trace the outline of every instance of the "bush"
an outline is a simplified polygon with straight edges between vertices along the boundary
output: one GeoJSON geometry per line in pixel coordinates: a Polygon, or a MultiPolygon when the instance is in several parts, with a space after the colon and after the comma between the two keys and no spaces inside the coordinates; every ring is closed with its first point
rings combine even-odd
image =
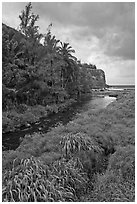
{"type": "Polygon", "coordinates": [[[52,202],[61,201],[76,201],[76,196],[80,190],[84,188],[87,181],[86,174],[83,173],[80,165],[78,161],[72,160],[68,162],[64,160],[58,161],[52,164],[52,168],[44,165],[40,162],[32,157],[24,160],[21,160],[19,165],[15,167],[14,165],[16,161],[15,159],[13,163],[13,167],[11,171],[9,170],[4,173],[3,180],[3,191],[2,193],[3,197],[3,201],[8,202],[49,202],[54,201],[52,202]]]}
{"type": "Polygon", "coordinates": [[[86,134],[80,132],[78,133],[74,134],[69,133],[63,136],[62,139],[60,143],[62,147],[63,153],[63,154],[65,157],[66,158],[70,158],[76,154],[80,154],[78,153],[83,150],[84,151],[86,151],[93,150],[98,152],[101,151],[99,147],[96,145],[95,144],[91,139],[91,138],[86,135],[86,134]]]}
{"type": "Polygon", "coordinates": [[[79,159],[80,158],[73,158],[69,160],[62,158],[62,159],[57,161],[53,163],[52,168],[52,174],[54,174],[56,178],[63,187],[70,189],[73,193],[75,197],[75,198],[80,196],[80,195],[86,191],[86,185],[88,181],[88,179],[87,175],[84,171],[83,166],[79,159]]]}

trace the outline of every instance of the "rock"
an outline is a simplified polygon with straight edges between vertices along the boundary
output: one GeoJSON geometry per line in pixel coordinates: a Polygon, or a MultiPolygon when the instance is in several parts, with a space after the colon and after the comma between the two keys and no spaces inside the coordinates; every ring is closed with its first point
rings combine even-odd
{"type": "Polygon", "coordinates": [[[118,97],[118,94],[109,94],[109,97],[118,97]]]}
{"type": "Polygon", "coordinates": [[[24,126],[28,127],[32,126],[28,123],[24,126]]]}

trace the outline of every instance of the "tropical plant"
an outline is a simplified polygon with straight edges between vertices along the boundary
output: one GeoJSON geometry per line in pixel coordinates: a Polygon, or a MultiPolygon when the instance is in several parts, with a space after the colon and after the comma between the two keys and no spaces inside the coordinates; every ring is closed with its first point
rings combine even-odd
{"type": "Polygon", "coordinates": [[[23,10],[19,16],[19,17],[21,21],[20,26],[19,24],[19,29],[21,33],[23,33],[26,37],[34,39],[35,37],[35,39],[39,39],[40,35],[39,37],[38,29],[39,27],[35,25],[35,24],[39,18],[39,15],[34,15],[36,14],[31,13],[32,7],[31,2],[30,2],[26,5],[25,10],[23,10]]]}
{"type": "Polygon", "coordinates": [[[100,152],[101,150],[92,140],[90,137],[83,133],[79,132],[75,134],[71,133],[69,133],[63,136],[61,141],[60,142],[60,143],[64,157],[66,158],[70,158],[74,156],[81,151],[88,151],[93,150],[97,152],[100,152]]]}
{"type": "Polygon", "coordinates": [[[24,44],[25,42],[25,49],[26,57],[31,64],[32,65],[34,65],[36,61],[39,49],[40,44],[39,46],[40,41],[43,37],[43,35],[39,33],[39,26],[37,26],[35,25],[39,18],[39,15],[34,15],[36,14],[31,13],[32,7],[31,2],[27,4],[25,8],[21,13],[19,16],[21,22],[19,26],[19,30],[27,39],[27,44],[25,40],[24,44]]]}
{"type": "MultiPolygon", "coordinates": [[[[59,40],[57,40],[55,36],[52,36],[50,29],[50,27],[53,25],[51,24],[50,23],[47,34],[45,34],[44,38],[44,42],[43,42],[45,50],[46,57],[45,55],[45,57],[46,63],[50,65],[50,72],[51,76],[50,74],[51,86],[55,85],[54,84],[55,80],[54,78],[56,77],[55,75],[56,69],[58,69],[58,67],[56,65],[59,59],[59,55],[58,53],[59,49],[58,42],[59,44],[59,40]]],[[[60,70],[56,70],[58,71],[60,70]]]]}
{"type": "Polygon", "coordinates": [[[68,191],[69,191],[73,194],[75,199],[78,197],[79,197],[80,193],[83,193],[86,189],[86,184],[87,184],[89,180],[87,176],[86,172],[84,172],[83,166],[79,159],[80,158],[73,158],[69,160],[66,160],[65,158],[61,158],[63,159],[57,161],[53,163],[52,168],[52,172],[54,176],[63,187],[68,189],[68,191]]]}
{"type": "Polygon", "coordinates": [[[44,46],[46,49],[47,53],[52,53],[53,54],[58,52],[59,51],[59,47],[58,44],[60,41],[61,40],[57,40],[54,34],[53,36],[52,36],[50,28],[51,28],[52,24],[50,24],[48,28],[48,31],[46,35],[45,33],[44,39],[44,43],[43,41],[44,46]]]}
{"type": "Polygon", "coordinates": [[[49,202],[54,201],[52,202],[59,201],[74,201],[77,199],[76,195],[78,191],[84,188],[87,181],[86,174],[83,173],[79,164],[78,161],[69,160],[71,161],[67,162],[64,160],[58,161],[53,164],[52,168],[41,164],[39,161],[32,157],[27,159],[22,159],[21,161],[16,163],[16,158],[13,162],[13,166],[12,170],[8,170],[4,173],[3,178],[3,189],[2,193],[3,197],[3,201],[8,202],[49,202]]]}
{"type": "Polygon", "coordinates": [[[69,44],[70,43],[64,43],[60,42],[61,44],[61,46],[59,50],[61,55],[63,56],[64,60],[69,60],[70,59],[75,60],[78,59],[71,54],[71,53],[75,53],[75,50],[73,49],[72,48],[69,44]]]}
{"type": "Polygon", "coordinates": [[[63,67],[62,68],[61,75],[63,83],[63,85],[65,88],[68,84],[68,82],[72,82],[76,81],[76,74],[78,70],[77,67],[77,63],[76,65],[77,58],[72,55],[72,53],[75,53],[75,50],[73,49],[72,48],[69,44],[70,43],[65,43],[59,42],[61,43],[61,47],[59,48],[59,52],[63,60],[65,61],[66,65],[63,67]]]}

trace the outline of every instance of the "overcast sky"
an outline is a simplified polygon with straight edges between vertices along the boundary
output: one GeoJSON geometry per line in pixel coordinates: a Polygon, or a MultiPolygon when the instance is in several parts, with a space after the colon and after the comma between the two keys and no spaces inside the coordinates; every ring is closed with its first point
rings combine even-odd
{"type": "MultiPolygon", "coordinates": [[[[53,34],[55,34],[57,39],[61,40],[63,42],[69,42],[71,46],[76,50],[75,56],[83,62],[95,64],[99,68],[104,70],[106,74],[106,79],[108,84],[135,84],[135,4],[132,2],[121,2],[108,3],[98,2],[63,2],[65,3],[57,2],[33,2],[32,4],[34,13],[39,14],[40,18],[38,24],[42,33],[46,33],[48,25],[52,22],[53,26],[51,30],[53,34]]],[[[12,27],[17,28],[20,22],[18,17],[21,11],[24,9],[27,2],[3,2],[2,5],[2,22],[12,27]]]]}

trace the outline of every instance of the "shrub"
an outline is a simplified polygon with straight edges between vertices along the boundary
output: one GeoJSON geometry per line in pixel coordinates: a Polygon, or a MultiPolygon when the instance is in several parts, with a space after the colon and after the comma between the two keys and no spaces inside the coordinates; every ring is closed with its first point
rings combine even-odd
{"type": "Polygon", "coordinates": [[[73,158],[67,161],[66,159],[62,158],[62,159],[57,161],[53,163],[52,168],[52,173],[56,178],[61,185],[66,188],[70,189],[70,190],[74,195],[75,197],[79,197],[81,193],[85,192],[86,188],[86,185],[88,181],[88,179],[87,175],[84,171],[83,166],[79,159],[80,158],[73,158]]]}
{"type": "Polygon", "coordinates": [[[63,155],[63,157],[67,159],[68,160],[72,158],[76,158],[81,162],[84,172],[86,172],[87,176],[91,179],[95,171],[101,167],[99,167],[100,157],[103,162],[102,154],[102,150],[87,134],[80,132],[76,133],[71,133],[65,134],[60,142],[61,147],[63,155]]]}
{"type": "Polygon", "coordinates": [[[47,198],[48,200],[47,192],[45,188],[46,185],[45,184],[47,181],[47,171],[46,171],[40,166],[38,166],[38,164],[35,160],[31,158],[32,159],[21,160],[20,165],[18,165],[15,169],[14,164],[11,171],[6,171],[4,175],[3,184],[3,201],[14,202],[22,202],[39,201],[39,199],[45,201],[47,198]]]}
{"type": "Polygon", "coordinates": [[[99,152],[100,150],[100,148],[96,145],[95,144],[91,139],[91,138],[86,135],[86,134],[79,132],[75,134],[73,134],[69,133],[63,136],[61,141],[60,143],[63,153],[63,154],[65,157],[66,158],[70,158],[75,155],[73,154],[78,154],[79,152],[83,150],[86,151],[93,150],[99,152]]]}
{"type": "Polygon", "coordinates": [[[8,202],[49,202],[54,201],[52,202],[59,201],[76,201],[76,195],[80,190],[84,188],[87,181],[86,174],[83,173],[79,161],[73,160],[66,162],[66,160],[56,161],[58,162],[53,163],[52,167],[50,168],[44,165],[37,160],[32,157],[24,160],[21,160],[19,165],[15,167],[14,164],[16,162],[14,159],[12,170],[5,171],[3,178],[3,191],[2,193],[3,197],[3,201],[8,202]]]}

